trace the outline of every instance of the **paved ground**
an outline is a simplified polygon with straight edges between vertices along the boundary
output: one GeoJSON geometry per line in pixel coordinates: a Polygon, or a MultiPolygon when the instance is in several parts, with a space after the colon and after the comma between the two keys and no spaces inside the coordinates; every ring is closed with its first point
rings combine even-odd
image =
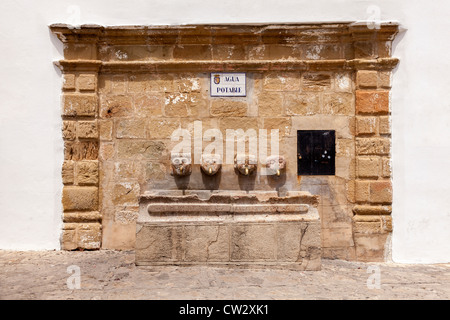
{"type": "Polygon", "coordinates": [[[404,265],[389,263],[372,263],[368,264],[324,259],[322,271],[312,272],[266,269],[261,270],[208,267],[135,267],[134,262],[134,252],[97,251],[85,252],[50,251],[42,252],[22,252],[0,251],[0,299],[161,299],[165,300],[198,299],[347,299],[450,299],[450,264],[430,265],[404,265]],[[78,266],[80,273],[80,289],[76,289],[76,272],[78,266]]]}

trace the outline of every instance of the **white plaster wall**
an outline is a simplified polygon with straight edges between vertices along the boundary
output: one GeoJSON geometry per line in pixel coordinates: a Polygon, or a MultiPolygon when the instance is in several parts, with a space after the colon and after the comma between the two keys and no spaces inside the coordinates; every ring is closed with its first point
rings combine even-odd
{"type": "Polygon", "coordinates": [[[180,0],[96,0],[60,1],[3,0],[0,16],[0,249],[24,250],[59,249],[62,209],[60,203],[62,185],[60,171],[63,158],[63,144],[60,131],[60,75],[50,62],[61,58],[61,45],[49,32],[47,26],[52,23],[119,25],[149,25],[168,24],[302,22],[380,20],[398,20],[407,30],[399,38],[394,54],[402,60],[395,74],[392,101],[393,112],[394,230],[392,241],[392,257],[395,262],[418,263],[450,262],[450,113],[450,63],[448,58],[450,31],[450,3],[445,0],[424,1],[414,0],[379,1],[353,0],[224,0],[220,1],[180,0]]]}

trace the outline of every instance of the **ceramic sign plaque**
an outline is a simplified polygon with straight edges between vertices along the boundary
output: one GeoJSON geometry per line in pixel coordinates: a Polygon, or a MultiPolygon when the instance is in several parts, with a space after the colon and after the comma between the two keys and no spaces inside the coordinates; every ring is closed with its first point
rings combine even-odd
{"type": "Polygon", "coordinates": [[[246,96],[246,73],[211,73],[211,77],[210,81],[211,85],[210,88],[210,95],[213,97],[242,97],[246,96]]]}

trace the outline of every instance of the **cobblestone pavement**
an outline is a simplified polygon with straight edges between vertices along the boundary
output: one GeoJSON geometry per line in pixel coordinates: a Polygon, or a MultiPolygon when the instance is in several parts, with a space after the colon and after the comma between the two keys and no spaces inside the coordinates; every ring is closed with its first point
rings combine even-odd
{"type": "Polygon", "coordinates": [[[192,267],[136,267],[134,263],[134,252],[101,251],[72,252],[62,251],[26,252],[0,251],[0,299],[110,299],[161,299],[165,300],[224,299],[359,299],[450,299],[450,264],[424,265],[406,265],[390,263],[360,263],[335,260],[323,260],[321,271],[304,271],[265,269],[242,269],[198,266],[192,267]],[[74,281],[75,273],[68,273],[74,265],[80,268],[80,289],[69,289],[68,285],[77,285],[74,281]],[[377,289],[377,273],[380,281],[377,289]]]}

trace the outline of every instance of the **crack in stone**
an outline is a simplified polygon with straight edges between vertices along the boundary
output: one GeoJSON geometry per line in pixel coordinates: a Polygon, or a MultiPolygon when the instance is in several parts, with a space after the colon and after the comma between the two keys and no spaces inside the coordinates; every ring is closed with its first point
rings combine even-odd
{"type": "Polygon", "coordinates": [[[206,261],[209,261],[209,251],[210,247],[213,243],[217,243],[218,241],[219,234],[220,230],[220,227],[217,227],[217,231],[215,240],[211,241],[209,241],[207,248],[207,254],[206,261]]]}
{"type": "Polygon", "coordinates": [[[308,228],[308,223],[304,229],[302,229],[300,237],[299,246],[299,250],[296,262],[299,262],[304,260],[301,256],[302,241],[305,234],[308,228]]]}

